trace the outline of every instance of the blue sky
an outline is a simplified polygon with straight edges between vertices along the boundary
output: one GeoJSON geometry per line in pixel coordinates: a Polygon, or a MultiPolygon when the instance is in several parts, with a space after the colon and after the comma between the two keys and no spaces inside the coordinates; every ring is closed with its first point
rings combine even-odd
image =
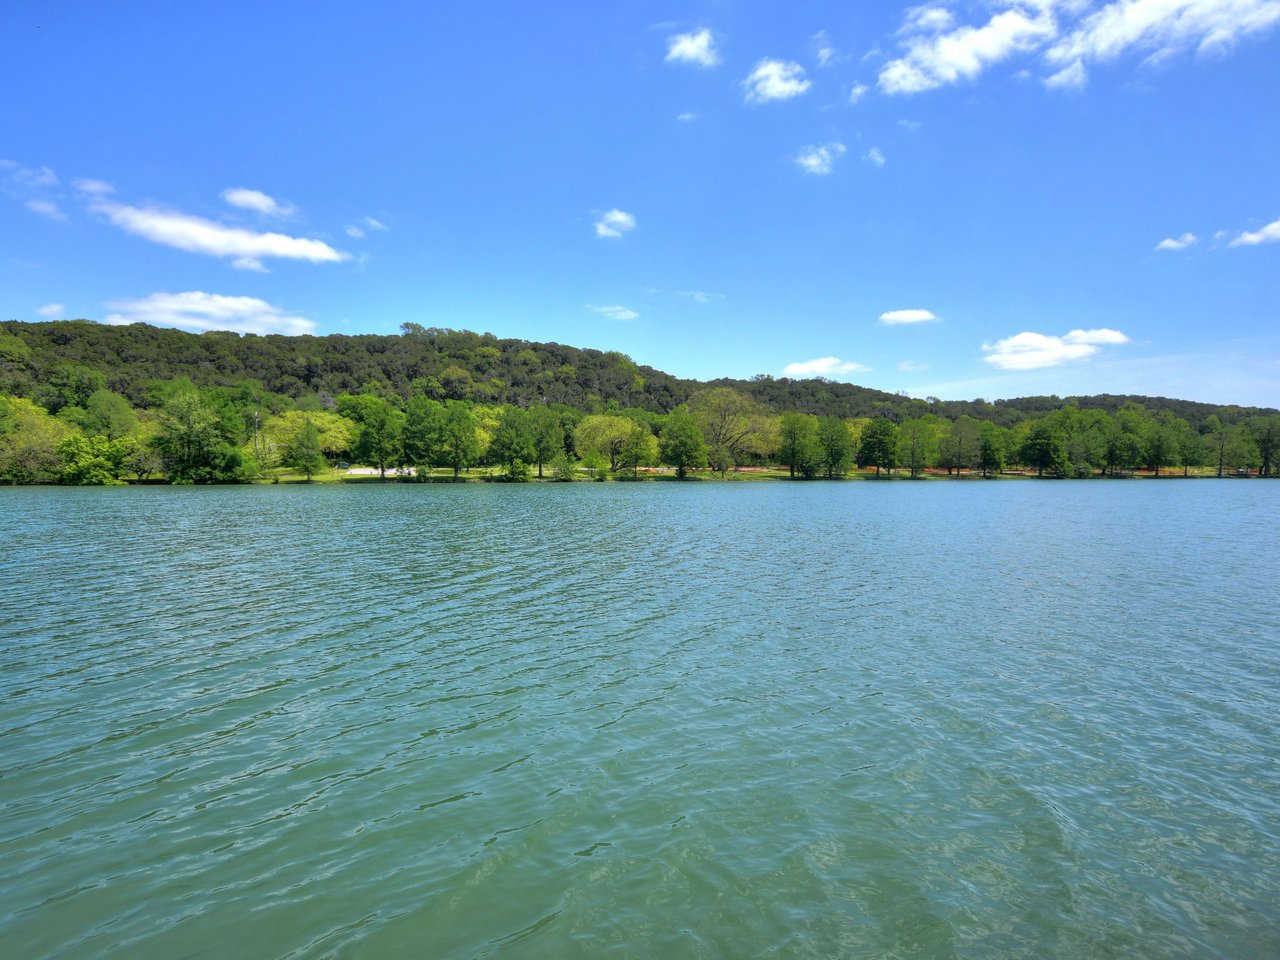
{"type": "Polygon", "coordinates": [[[395,333],[404,321],[626,352],[638,361],[686,377],[818,374],[918,396],[957,398],[1112,392],[1280,407],[1280,0],[1042,0],[934,4],[570,2],[322,3],[16,3],[7,11],[0,44],[0,316],[13,319],[72,318],[262,332],[395,333]]]}

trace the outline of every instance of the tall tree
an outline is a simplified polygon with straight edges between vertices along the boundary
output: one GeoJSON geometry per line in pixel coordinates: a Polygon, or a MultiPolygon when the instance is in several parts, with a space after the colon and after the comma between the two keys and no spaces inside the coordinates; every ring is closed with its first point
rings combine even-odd
{"type": "Polygon", "coordinates": [[[378,467],[380,476],[384,481],[387,466],[399,463],[403,455],[403,438],[402,433],[406,415],[383,397],[370,393],[354,395],[345,395],[336,399],[339,412],[355,421],[359,428],[353,452],[354,457],[358,460],[378,467]]]}
{"type": "Polygon", "coordinates": [[[313,422],[308,418],[300,428],[291,446],[287,450],[283,462],[296,471],[304,473],[309,483],[313,475],[327,469],[328,465],[322,449],[319,431],[313,422]]]}
{"type": "Polygon", "coordinates": [[[1247,425],[1257,449],[1260,462],[1260,476],[1271,476],[1275,474],[1277,461],[1280,460],[1280,415],[1272,415],[1253,419],[1247,425]]]}
{"type": "Polygon", "coordinates": [[[1020,445],[1019,456],[1021,462],[1036,469],[1038,476],[1043,476],[1046,469],[1059,477],[1067,477],[1069,473],[1065,442],[1061,434],[1049,420],[1041,420],[1032,425],[1031,429],[1020,445]]]}
{"type": "Polygon", "coordinates": [[[475,463],[480,453],[480,443],[477,433],[477,424],[471,405],[464,401],[447,401],[441,432],[441,449],[443,463],[453,469],[455,481],[459,478],[461,470],[469,467],[475,463]]]}
{"type": "Polygon", "coordinates": [[[966,469],[972,468],[977,462],[979,455],[980,442],[979,421],[966,415],[954,420],[939,443],[939,465],[945,467],[949,473],[954,469],[958,477],[966,469]]]}
{"type": "Polygon", "coordinates": [[[620,467],[632,469],[633,477],[638,477],[638,467],[643,466],[651,466],[657,462],[659,455],[659,444],[649,427],[642,423],[634,422],[631,431],[623,445],[619,455],[618,462],[620,467]]]}
{"type": "Polygon", "coordinates": [[[559,415],[546,406],[538,405],[529,409],[529,424],[532,435],[536,461],[538,469],[538,477],[542,479],[544,464],[550,463],[565,452],[565,431],[559,415]]]}
{"type": "Polygon", "coordinates": [[[727,387],[714,387],[696,392],[688,404],[689,412],[695,419],[704,437],[712,464],[724,475],[730,468],[739,464],[750,454],[765,453],[768,441],[768,414],[760,404],[738,391],[727,387]]]}
{"type": "Polygon", "coordinates": [[[707,461],[707,452],[704,438],[694,418],[682,407],[669,415],[659,438],[659,451],[662,462],[676,467],[678,479],[685,479],[687,469],[704,465],[707,461]]]}
{"type": "Polygon", "coordinates": [[[922,418],[907,421],[899,428],[898,453],[898,462],[909,469],[912,478],[918,478],[921,473],[936,461],[936,440],[937,436],[932,423],[922,418]]]}
{"type": "Polygon", "coordinates": [[[514,406],[508,406],[503,410],[489,446],[488,454],[490,463],[499,463],[511,467],[518,461],[525,464],[533,463],[537,456],[537,450],[528,414],[525,410],[514,406]]]}
{"type": "Polygon", "coordinates": [[[818,418],[812,414],[789,412],[780,417],[778,430],[780,458],[788,464],[790,477],[794,478],[798,472],[807,479],[814,478],[821,468],[822,450],[819,439],[818,418]]]}
{"type": "Polygon", "coordinates": [[[882,417],[874,419],[864,428],[859,448],[858,463],[861,467],[874,466],[878,477],[882,467],[891,472],[898,462],[898,440],[899,428],[891,420],[882,417]]]}
{"type": "Polygon", "coordinates": [[[579,422],[574,432],[574,442],[575,450],[585,461],[589,455],[594,454],[608,461],[610,471],[616,471],[621,450],[631,432],[633,421],[625,417],[613,415],[592,415],[584,418],[579,422]]]}
{"type": "Polygon", "coordinates": [[[819,417],[817,432],[818,445],[821,451],[821,462],[828,478],[842,477],[846,475],[853,461],[853,439],[845,421],[835,416],[819,417]]]}

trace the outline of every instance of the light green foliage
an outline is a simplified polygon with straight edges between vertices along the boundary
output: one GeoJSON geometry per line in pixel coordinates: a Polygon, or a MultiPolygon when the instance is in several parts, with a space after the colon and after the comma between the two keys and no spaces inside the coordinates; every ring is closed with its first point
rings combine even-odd
{"type": "Polygon", "coordinates": [[[30,358],[30,348],[21,338],[8,334],[0,334],[0,371],[12,367],[25,366],[30,358]]]}
{"type": "Polygon", "coordinates": [[[137,445],[127,439],[110,440],[104,436],[93,436],[73,435],[62,441],[58,448],[62,466],[61,482],[73,485],[114,485],[122,482],[119,478],[124,469],[126,461],[137,445]]]}
{"type": "Polygon", "coordinates": [[[933,422],[924,418],[907,420],[899,429],[898,456],[899,463],[909,469],[911,477],[916,478],[928,467],[935,463],[937,455],[938,435],[933,422]]]}
{"type": "Polygon", "coordinates": [[[826,416],[818,419],[817,438],[820,450],[822,466],[828,478],[841,477],[846,475],[853,461],[853,438],[846,423],[838,417],[826,416]]]}
{"type": "Polygon", "coordinates": [[[537,465],[539,479],[543,474],[543,465],[552,461],[565,452],[565,432],[559,415],[546,406],[539,405],[533,407],[528,411],[530,431],[532,435],[535,454],[534,461],[537,465]]]}
{"type": "Polygon", "coordinates": [[[506,468],[504,474],[505,479],[509,482],[526,482],[530,481],[532,474],[531,468],[522,460],[518,458],[509,463],[506,468]]]}
{"type": "Polygon", "coordinates": [[[764,456],[770,449],[770,415],[760,404],[734,389],[725,387],[714,387],[697,392],[689,401],[688,408],[703,434],[713,466],[723,474],[749,456],[764,456]]]}
{"type": "Polygon", "coordinates": [[[324,456],[330,459],[341,459],[349,455],[356,441],[358,426],[355,422],[337,413],[329,411],[292,410],[270,417],[261,425],[259,441],[263,459],[268,463],[280,463],[287,450],[296,443],[297,437],[304,424],[311,423],[317,433],[320,449],[324,456]]]}
{"type": "Polygon", "coordinates": [[[298,472],[304,473],[309,482],[313,474],[327,470],[328,465],[321,447],[320,434],[315,424],[310,419],[306,419],[282,458],[285,465],[298,472]]]}
{"type": "Polygon", "coordinates": [[[779,457],[789,466],[789,475],[794,478],[798,473],[806,479],[814,478],[821,469],[823,454],[818,432],[818,418],[812,414],[798,413],[784,413],[780,419],[778,430],[779,446],[779,457]]]}
{"type": "Polygon", "coordinates": [[[659,452],[658,440],[647,426],[641,423],[633,423],[630,432],[623,444],[617,461],[621,468],[631,468],[634,477],[638,475],[638,468],[642,466],[652,466],[658,462],[659,452]]]}
{"type": "Polygon", "coordinates": [[[12,397],[1,401],[8,413],[0,418],[11,426],[0,437],[0,481],[19,484],[56,483],[61,478],[62,461],[58,451],[60,444],[76,432],[74,427],[50,415],[38,405],[25,398],[12,397]]]}
{"type": "Polygon", "coordinates": [[[559,456],[551,461],[552,480],[559,482],[571,482],[575,480],[577,473],[575,461],[566,452],[562,452],[559,456]]]}
{"type": "Polygon", "coordinates": [[[188,385],[174,393],[164,407],[160,429],[152,442],[160,458],[163,471],[170,482],[202,483],[217,482],[234,482],[246,479],[256,473],[256,463],[236,450],[227,437],[225,423],[194,387],[188,385]]]}
{"type": "Polygon", "coordinates": [[[858,465],[862,467],[874,467],[878,477],[882,467],[890,472],[898,464],[898,437],[899,431],[897,425],[887,418],[876,418],[866,425],[862,433],[858,454],[858,465]]]}
{"type": "Polygon", "coordinates": [[[707,452],[704,438],[695,420],[688,412],[686,408],[679,408],[669,415],[659,438],[659,454],[661,461],[676,468],[678,478],[684,479],[688,469],[705,465],[707,461],[707,452]]]}
{"type": "Polygon", "coordinates": [[[1007,447],[1009,442],[1006,430],[990,422],[984,422],[980,429],[978,463],[984,478],[990,477],[992,473],[998,473],[1004,468],[1007,447]]]}
{"type": "Polygon", "coordinates": [[[432,467],[446,462],[444,446],[445,405],[426,396],[415,396],[408,402],[402,439],[405,462],[418,468],[419,478],[432,467]]]}
{"type": "Polygon", "coordinates": [[[574,430],[574,447],[579,457],[586,461],[589,455],[593,454],[597,455],[607,462],[610,470],[617,470],[618,458],[624,445],[631,433],[633,421],[625,417],[610,415],[593,415],[583,418],[574,430]]]}

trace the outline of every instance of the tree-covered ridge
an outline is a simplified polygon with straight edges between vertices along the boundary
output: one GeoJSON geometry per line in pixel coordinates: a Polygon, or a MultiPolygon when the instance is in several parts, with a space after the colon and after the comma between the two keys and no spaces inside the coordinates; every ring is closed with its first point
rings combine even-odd
{"type": "Polygon", "coordinates": [[[719,379],[708,384],[678,378],[635,362],[621,353],[405,324],[400,335],[257,336],[218,332],[198,334],[140,324],[109,326],[82,321],[0,322],[0,392],[46,401],[78,367],[102,374],[106,386],[140,408],[153,405],[152,385],[184,376],[200,387],[229,387],[250,380],[264,391],[296,402],[314,396],[329,406],[337,395],[370,389],[405,400],[417,393],[437,399],[520,405],[559,403],[589,412],[626,406],[666,414],[709,385],[732,388],[778,413],[792,411],[824,416],[908,419],[931,413],[948,418],[967,416],[1008,427],[1066,406],[1101,409],[1112,414],[1132,402],[1197,423],[1212,414],[1229,423],[1275,411],[1137,396],[1053,397],[960,401],[919,400],[843,382],[758,376],[749,380],[719,379]]]}

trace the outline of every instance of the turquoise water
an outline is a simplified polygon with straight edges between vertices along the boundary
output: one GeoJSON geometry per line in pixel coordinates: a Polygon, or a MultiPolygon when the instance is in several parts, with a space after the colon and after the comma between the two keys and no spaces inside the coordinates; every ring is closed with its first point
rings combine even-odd
{"type": "Polygon", "coordinates": [[[6,957],[1263,957],[1280,955],[1280,532],[1280,486],[1263,481],[290,487],[0,490],[0,948],[6,957]]]}

